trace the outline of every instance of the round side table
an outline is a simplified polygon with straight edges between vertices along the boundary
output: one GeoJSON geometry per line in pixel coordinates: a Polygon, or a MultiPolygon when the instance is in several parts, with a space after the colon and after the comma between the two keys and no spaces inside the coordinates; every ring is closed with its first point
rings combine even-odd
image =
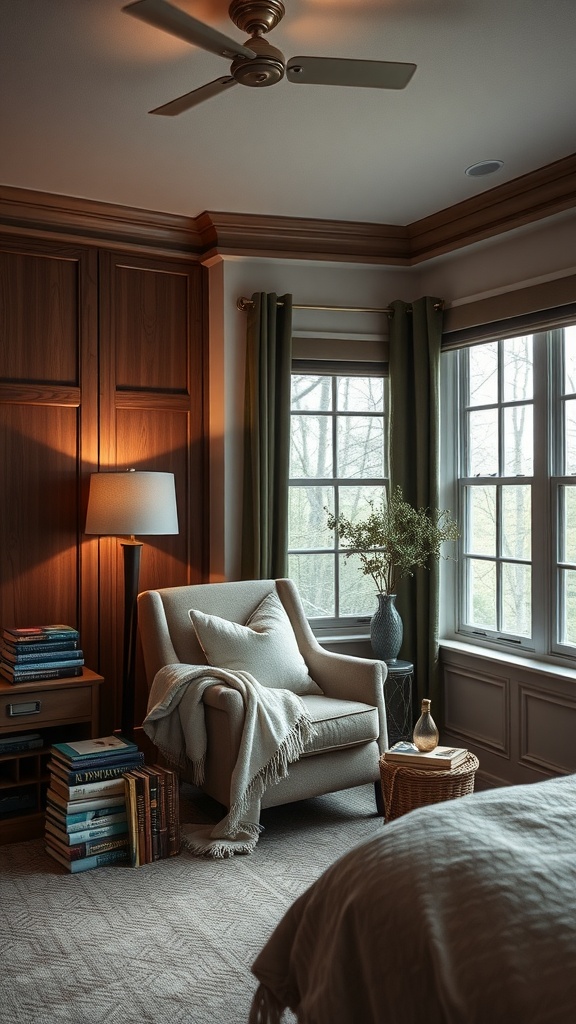
{"type": "Polygon", "coordinates": [[[414,667],[411,662],[396,659],[392,662],[386,662],[387,668],[387,675],[384,685],[384,696],[387,718],[389,747],[393,745],[400,740],[412,740],[413,725],[412,720],[412,692],[414,672],[414,667]]]}
{"type": "Polygon", "coordinates": [[[456,798],[473,792],[476,772],[479,766],[478,758],[469,752],[462,762],[450,770],[416,768],[402,764],[387,762],[384,755],[380,756],[379,763],[386,823],[418,807],[456,798]]]}

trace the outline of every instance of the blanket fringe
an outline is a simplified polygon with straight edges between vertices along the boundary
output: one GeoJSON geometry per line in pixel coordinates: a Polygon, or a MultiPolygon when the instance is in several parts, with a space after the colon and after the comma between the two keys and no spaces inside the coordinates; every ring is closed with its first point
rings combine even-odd
{"type": "Polygon", "coordinates": [[[249,854],[253,852],[256,846],[262,827],[249,822],[241,823],[240,830],[243,834],[241,838],[229,839],[225,837],[213,839],[213,826],[200,827],[192,825],[184,827],[181,836],[181,842],[183,847],[193,854],[207,857],[213,859],[226,859],[238,854],[249,854]]]}
{"type": "Polygon", "coordinates": [[[310,741],[315,734],[315,727],[306,713],[300,717],[271,760],[252,778],[240,800],[230,808],[228,819],[228,826],[231,834],[235,835],[238,831],[243,831],[245,827],[241,820],[246,814],[254,800],[259,801],[266,790],[279,782],[289,774],[289,765],[299,759],[305,748],[306,743],[310,741]]]}
{"type": "Polygon", "coordinates": [[[281,1024],[282,1017],[284,1009],[271,991],[261,983],[257,989],[253,999],[249,1017],[248,1024],[281,1024]]]}

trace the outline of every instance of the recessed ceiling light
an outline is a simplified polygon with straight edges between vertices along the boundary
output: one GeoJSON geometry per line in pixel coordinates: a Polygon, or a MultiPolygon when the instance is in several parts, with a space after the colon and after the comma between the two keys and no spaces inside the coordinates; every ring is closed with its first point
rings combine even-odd
{"type": "Polygon", "coordinates": [[[499,160],[486,160],[474,164],[465,169],[466,175],[474,177],[478,176],[482,176],[494,173],[503,167],[503,161],[499,160]]]}

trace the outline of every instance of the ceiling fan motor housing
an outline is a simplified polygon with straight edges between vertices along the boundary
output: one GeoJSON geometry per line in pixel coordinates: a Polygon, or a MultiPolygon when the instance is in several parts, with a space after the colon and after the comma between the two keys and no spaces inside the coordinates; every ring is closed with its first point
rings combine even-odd
{"type": "Polygon", "coordinates": [[[231,19],[238,27],[242,31],[251,35],[264,34],[275,28],[285,15],[285,8],[282,0],[232,0],[229,7],[229,15],[231,19]]]}
{"type": "Polygon", "coordinates": [[[271,45],[266,39],[256,36],[247,40],[245,45],[255,52],[256,56],[252,58],[238,56],[231,64],[230,71],[237,83],[251,87],[264,87],[276,84],[284,77],[285,69],[285,61],[282,52],[271,45]]]}

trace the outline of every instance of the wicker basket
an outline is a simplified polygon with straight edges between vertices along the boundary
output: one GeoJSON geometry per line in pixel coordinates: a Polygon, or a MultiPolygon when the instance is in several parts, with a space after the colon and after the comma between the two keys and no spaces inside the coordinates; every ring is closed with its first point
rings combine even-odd
{"type": "Polygon", "coordinates": [[[468,753],[464,760],[451,770],[429,769],[419,769],[401,764],[387,762],[384,755],[379,758],[381,784],[385,809],[385,821],[390,821],[418,807],[451,799],[472,793],[474,789],[475,774],[479,766],[479,761],[475,755],[468,753]]]}

